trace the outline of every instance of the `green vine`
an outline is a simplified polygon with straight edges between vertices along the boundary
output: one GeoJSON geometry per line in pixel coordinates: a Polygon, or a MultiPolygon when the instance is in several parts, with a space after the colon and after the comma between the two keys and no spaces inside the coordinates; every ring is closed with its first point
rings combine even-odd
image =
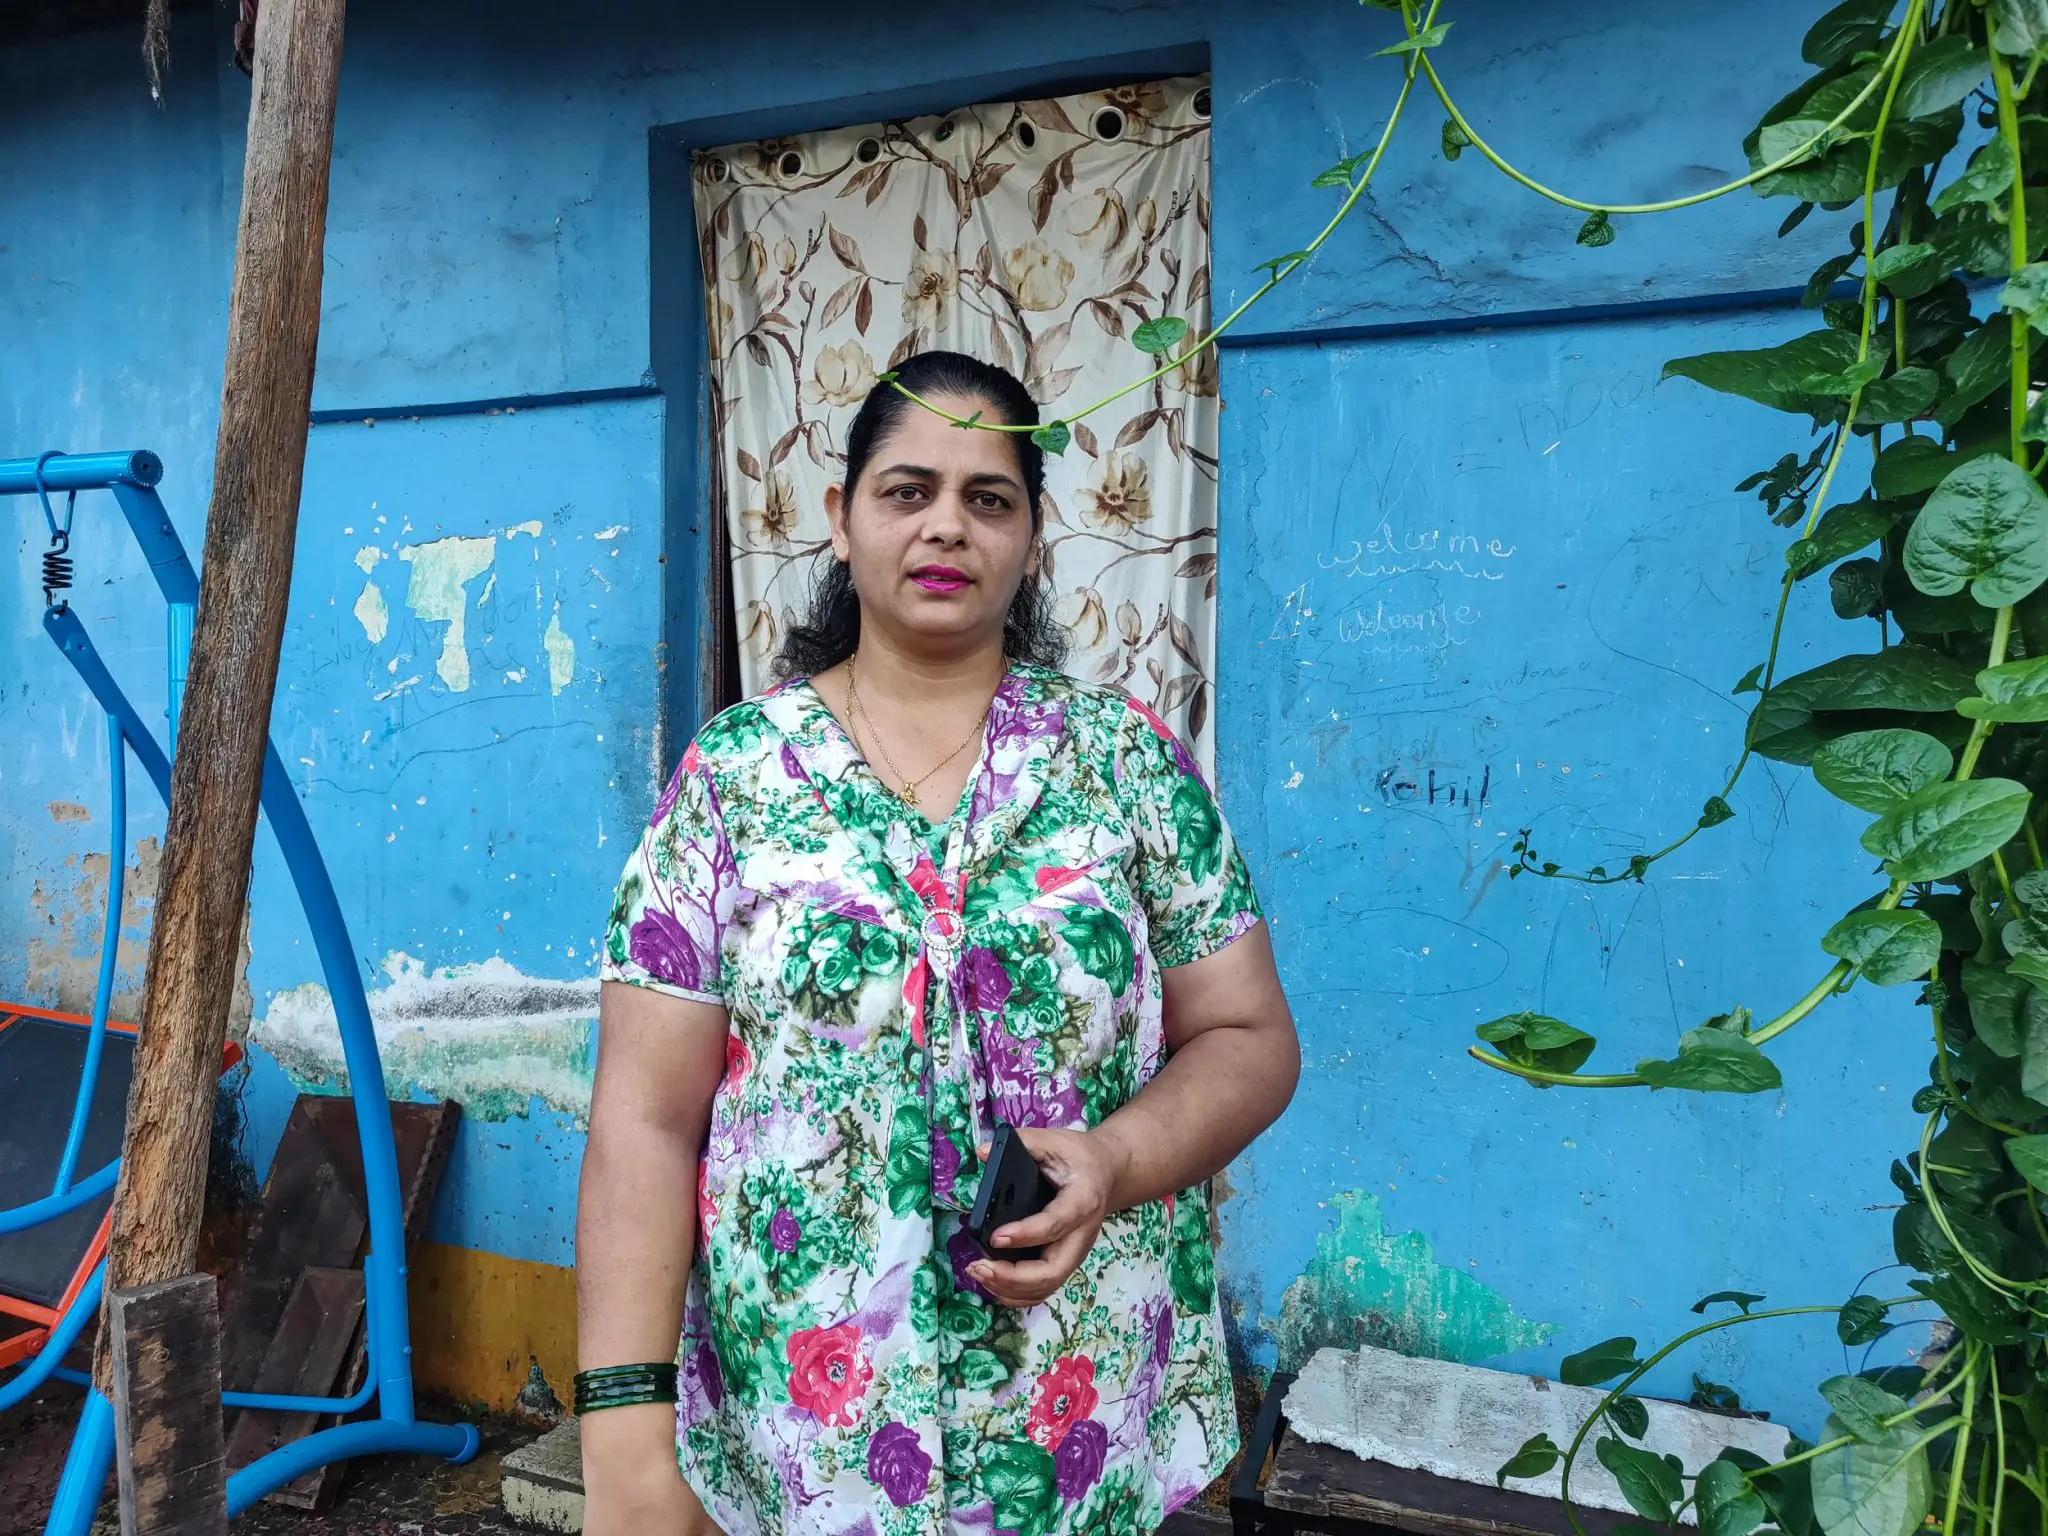
{"type": "MultiPolygon", "coordinates": [[[[1567,1452],[1533,1442],[1502,1470],[1503,1480],[1547,1471],[1599,1428],[1598,1456],[1645,1521],[1674,1528],[1688,1510],[1706,1536],[1910,1536],[1925,1524],[1948,1532],[2048,1531],[2048,885],[2034,813],[2048,786],[2048,500],[2040,485],[2039,335],[2048,329],[2048,263],[2040,262],[2048,165],[2048,103],[2034,89],[2048,46],[2048,0],[1911,0],[1894,26],[1895,0],[1848,0],[1814,23],[1803,52],[1819,72],[1768,112],[1747,142],[1756,193],[1799,199],[1781,234],[1818,207],[1861,207],[1848,252],[1823,263],[1807,289],[1824,327],[1776,347],[1675,359],[1665,373],[1810,419],[1831,435],[1803,459],[1790,453],[1746,481],[1781,527],[1797,522],[1767,657],[1738,690],[1759,693],[1729,787],[1756,756],[1810,768],[1822,789],[1874,817],[1860,841],[1890,877],[1885,892],[1842,916],[1820,940],[1833,965],[1802,998],[1760,1027],[1739,1007],[1682,1035],[1675,1054],[1622,1072],[1584,1072],[1598,1045],[1591,1034],[1544,1014],[1518,1013],[1480,1026],[1475,1058],[1536,1085],[1758,1093],[1784,1086],[1765,1046],[1851,986],[1922,983],[1934,1051],[1917,1148],[1891,1171],[1904,1198],[1893,1227],[1897,1259],[1916,1273],[1910,1299],[1853,1298],[1838,1315],[1844,1345],[1875,1345],[1904,1301],[1933,1303],[1954,1333],[1938,1364],[1841,1375],[1820,1387],[1830,1409],[1827,1438],[1770,1466],[1731,1448],[1695,1474],[1681,1475],[1639,1443],[1641,1425],[1611,1408],[1642,1373],[1700,1329],[1640,1363],[1627,1339],[1567,1359],[1565,1377],[1592,1386],[1621,1376],[1567,1452]],[[1790,594],[1825,569],[1838,616],[1878,624],[1878,643],[1781,681],[1775,669],[1790,594]],[[1867,483],[1852,501],[1832,499],[1851,438],[1871,447],[1867,483]],[[1831,137],[1787,166],[1770,148],[1825,116],[1831,137]],[[1994,305],[1972,305],[1971,280],[2002,280],[1994,305]],[[1860,263],[1858,304],[1830,297],[1860,263]]],[[[1643,878],[1649,865],[1732,813],[1717,795],[1691,832],[1617,873],[1569,874],[1518,839],[1514,871],[1600,882],[1643,878]]],[[[1482,142],[1425,57],[1422,70],[1459,135],[1520,184],[1566,205],[1616,216],[1664,210],[1588,205],[1535,184],[1482,142]]]]}

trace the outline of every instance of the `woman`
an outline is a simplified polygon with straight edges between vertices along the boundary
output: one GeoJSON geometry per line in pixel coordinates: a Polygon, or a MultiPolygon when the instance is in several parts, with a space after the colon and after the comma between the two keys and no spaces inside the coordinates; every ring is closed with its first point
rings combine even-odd
{"type": "MultiPolygon", "coordinates": [[[[793,1531],[881,1536],[1150,1531],[1224,1469],[1238,1443],[1202,1185],[1280,1114],[1297,1080],[1297,1044],[1245,868],[1191,760],[1162,723],[1123,692],[1067,680],[1038,579],[1043,458],[1025,435],[955,429],[884,383],[868,396],[849,433],[845,482],[827,492],[834,560],[777,662],[783,685],[717,716],[691,744],[618,888],[603,968],[600,1049],[578,1218],[580,1396],[589,1535],[793,1531]],[[1043,1213],[998,1231],[988,1258],[962,1229],[987,1139],[997,1124],[1014,1125],[1058,1192],[1043,1213]]],[[[902,366],[900,382],[946,411],[1014,425],[1036,423],[1036,405],[1010,375],[957,354],[924,353],[902,366]]]]}

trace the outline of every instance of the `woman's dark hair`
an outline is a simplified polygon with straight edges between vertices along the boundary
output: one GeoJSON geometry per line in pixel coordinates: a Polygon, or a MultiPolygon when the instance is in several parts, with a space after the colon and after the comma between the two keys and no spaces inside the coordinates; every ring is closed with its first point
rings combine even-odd
{"type": "MultiPolygon", "coordinates": [[[[788,632],[772,668],[777,679],[817,675],[847,658],[856,650],[860,633],[860,605],[846,563],[829,556],[821,558],[805,618],[788,632]]],[[[1008,426],[1039,424],[1038,406],[1021,382],[1005,370],[957,352],[928,351],[914,355],[897,367],[896,378],[903,388],[923,397],[951,396],[980,402],[989,420],[1008,426]]],[[[1056,669],[1065,661],[1066,635],[1052,616],[1042,576],[1026,575],[1005,617],[1004,650],[1012,658],[1056,669]]],[[[868,392],[847,434],[844,490],[850,506],[856,486],[874,453],[908,411],[923,409],[889,382],[879,382],[868,392]]],[[[1001,434],[1016,453],[1030,508],[1034,535],[1042,525],[1044,453],[1025,433],[1001,434]]]]}

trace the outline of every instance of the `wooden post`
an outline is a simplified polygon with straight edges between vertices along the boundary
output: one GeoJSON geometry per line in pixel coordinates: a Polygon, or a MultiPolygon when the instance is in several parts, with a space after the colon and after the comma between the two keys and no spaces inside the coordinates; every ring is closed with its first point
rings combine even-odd
{"type": "Polygon", "coordinates": [[[116,1460],[122,1536],[225,1536],[227,1529],[226,1478],[220,1381],[221,1337],[215,1282],[210,1275],[194,1274],[161,1284],[112,1292],[106,1310],[116,1429],[116,1460]]]}
{"type": "MultiPolygon", "coordinates": [[[[323,246],[335,99],[342,44],[343,0],[264,0],[260,13],[217,448],[200,590],[178,741],[108,1259],[108,1291],[150,1285],[186,1275],[195,1265],[213,1111],[248,881],[270,713],[287,605],[319,322],[323,246]]],[[[112,1389],[109,1328],[102,1329],[94,1380],[104,1393],[112,1389]]],[[[137,1448],[153,1443],[140,1425],[126,1431],[137,1448]]]]}

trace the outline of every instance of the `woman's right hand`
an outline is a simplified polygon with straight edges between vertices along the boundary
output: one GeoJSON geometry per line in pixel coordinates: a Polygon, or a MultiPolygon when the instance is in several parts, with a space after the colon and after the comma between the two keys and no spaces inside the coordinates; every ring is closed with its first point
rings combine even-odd
{"type": "Polygon", "coordinates": [[[675,1451],[675,1419],[672,1405],[649,1404],[609,1409],[583,1416],[580,1425],[585,1492],[583,1530],[586,1536],[724,1536],[679,1472],[675,1451]]]}

